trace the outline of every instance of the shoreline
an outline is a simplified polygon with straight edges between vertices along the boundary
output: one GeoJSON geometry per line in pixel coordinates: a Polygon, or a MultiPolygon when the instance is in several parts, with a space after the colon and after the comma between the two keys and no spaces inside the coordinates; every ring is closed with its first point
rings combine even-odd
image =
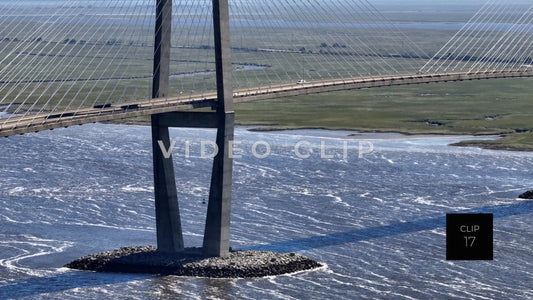
{"type": "MultiPolygon", "coordinates": [[[[341,132],[343,131],[352,133],[348,136],[366,135],[369,134],[391,134],[405,136],[412,136],[429,137],[433,136],[438,137],[478,137],[497,138],[501,138],[503,134],[491,133],[484,134],[464,133],[454,133],[432,132],[413,132],[397,130],[368,130],[357,128],[333,128],[321,126],[301,126],[288,127],[273,125],[258,125],[242,123],[236,123],[235,128],[243,128],[251,132],[286,132],[304,130],[319,130],[335,132],[341,132]]],[[[149,126],[151,125],[149,121],[129,121],[125,122],[100,122],[103,124],[124,125],[131,126],[149,126]]]]}
{"type": "Polygon", "coordinates": [[[360,137],[364,139],[407,139],[430,138],[465,138],[465,140],[448,144],[449,146],[458,147],[470,147],[488,150],[503,151],[526,152],[533,152],[533,146],[525,144],[515,144],[506,142],[506,137],[511,136],[506,133],[489,133],[485,134],[465,133],[422,132],[411,132],[387,130],[365,130],[338,128],[316,127],[296,127],[256,126],[243,125],[243,127],[250,127],[247,131],[258,132],[279,132],[305,130],[319,130],[335,132],[348,132],[347,138],[353,138],[360,137]]]}
{"type": "MultiPolygon", "coordinates": [[[[511,145],[505,143],[506,133],[477,134],[473,133],[454,133],[432,132],[422,133],[424,132],[413,132],[397,130],[398,131],[384,130],[370,130],[347,128],[332,128],[320,126],[315,127],[311,126],[293,127],[289,127],[274,125],[257,125],[242,123],[236,123],[236,127],[240,127],[252,132],[287,132],[301,130],[321,130],[335,132],[340,132],[342,131],[351,132],[347,137],[351,138],[360,135],[369,135],[373,134],[380,135],[399,135],[394,138],[421,137],[456,137],[489,138],[481,140],[466,140],[449,144],[450,146],[459,147],[472,147],[490,150],[506,151],[527,152],[533,152],[533,148],[526,145],[511,145]]],[[[150,126],[150,122],[146,121],[129,121],[125,122],[105,122],[104,124],[126,125],[143,126],[150,126]]],[[[384,138],[382,137],[373,137],[376,138],[384,138]]]]}

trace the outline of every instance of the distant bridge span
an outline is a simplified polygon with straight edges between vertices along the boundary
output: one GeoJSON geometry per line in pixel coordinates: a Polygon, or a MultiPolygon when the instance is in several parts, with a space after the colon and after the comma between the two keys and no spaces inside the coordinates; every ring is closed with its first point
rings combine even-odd
{"type": "MultiPolygon", "coordinates": [[[[216,92],[194,95],[182,96],[173,98],[155,99],[145,101],[122,103],[100,108],[89,108],[70,112],[56,113],[46,113],[16,117],[12,117],[0,127],[0,137],[5,137],[13,135],[97,122],[101,122],[185,110],[215,106],[217,102],[216,92]]],[[[240,103],[286,97],[346,90],[429,83],[487,79],[529,77],[533,77],[533,70],[526,70],[522,71],[492,71],[467,73],[465,72],[430,74],[391,75],[381,76],[335,79],[268,86],[263,86],[255,88],[238,90],[234,91],[234,103],[240,103]]]]}

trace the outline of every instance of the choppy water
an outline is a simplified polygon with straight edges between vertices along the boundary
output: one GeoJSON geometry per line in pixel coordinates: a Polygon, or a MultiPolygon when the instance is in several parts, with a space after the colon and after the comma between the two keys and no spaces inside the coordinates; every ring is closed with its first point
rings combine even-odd
{"type": "MultiPolygon", "coordinates": [[[[461,139],[457,137],[423,138],[357,136],[348,140],[348,157],[343,159],[346,132],[305,131],[269,133],[249,132],[242,128],[237,130],[236,137],[242,158],[236,159],[232,227],[232,244],[234,248],[285,251],[295,251],[324,263],[326,267],[311,272],[261,279],[218,280],[147,275],[102,274],[69,270],[60,266],[83,255],[125,246],[155,244],[150,131],[148,127],[93,124],[79,127],[1,139],[0,204],[0,298],[119,298],[149,299],[175,297],[206,299],[303,299],[382,298],[428,299],[432,298],[533,299],[533,202],[516,200],[518,194],[533,187],[533,153],[518,153],[451,147],[446,144],[461,139]],[[494,261],[445,261],[445,214],[451,212],[488,212],[494,214],[494,261]],[[251,154],[252,144],[258,141],[265,141],[255,149],[263,155],[266,142],[271,146],[271,154],[260,160],[251,154]],[[301,152],[312,155],[307,159],[300,158],[293,152],[297,141],[307,141],[301,152]],[[359,143],[363,137],[362,150],[368,153],[369,141],[374,144],[374,151],[359,158],[359,143]],[[323,142],[331,158],[321,158],[319,147],[323,142]]],[[[187,246],[200,246],[206,205],[201,203],[208,193],[210,160],[199,157],[200,140],[215,138],[213,130],[179,129],[170,134],[178,139],[174,153],[185,240],[187,246]],[[190,156],[185,158],[185,141],[190,142],[190,156]]]]}

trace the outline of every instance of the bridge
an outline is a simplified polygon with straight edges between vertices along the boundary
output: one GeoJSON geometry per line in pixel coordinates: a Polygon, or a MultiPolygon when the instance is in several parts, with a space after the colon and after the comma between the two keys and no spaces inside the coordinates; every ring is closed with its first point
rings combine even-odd
{"type": "Polygon", "coordinates": [[[170,147],[168,127],[197,127],[216,128],[219,153],[214,160],[203,249],[206,255],[224,256],[228,254],[232,174],[232,160],[229,156],[229,144],[233,139],[234,103],[355,89],[468,80],[533,77],[531,39],[533,35],[532,4],[490,0],[452,37],[436,48],[428,49],[415,43],[366,0],[331,3],[287,1],[260,4],[253,1],[233,1],[229,7],[227,0],[202,1],[198,2],[162,0],[117,5],[110,1],[63,1],[37,8],[14,0],[4,10],[0,46],[0,137],[84,124],[151,115],[153,141],[154,173],[158,250],[168,252],[178,252],[184,249],[172,157],[164,157],[160,147],[170,147]],[[372,36],[368,39],[350,34],[354,31],[372,36]],[[28,18],[17,18],[17,14],[28,14],[28,18]]]}
{"type": "MultiPolygon", "coordinates": [[[[11,118],[3,124],[0,137],[39,131],[96,122],[101,122],[136,117],[216,106],[218,98],[216,92],[183,97],[159,98],[145,101],[122,103],[116,106],[111,104],[105,107],[100,107],[54,113],[45,113],[19,116],[11,118]]],[[[471,73],[452,73],[392,75],[379,77],[365,77],[324,80],[274,86],[261,86],[256,88],[236,90],[233,94],[234,103],[240,103],[286,97],[346,90],[417,84],[422,84],[442,82],[472,80],[507,78],[520,78],[533,77],[533,71],[524,70],[522,71],[490,71],[471,73]]],[[[194,119],[183,122],[191,125],[194,119]]],[[[182,114],[181,119],[187,116],[182,114]]]]}

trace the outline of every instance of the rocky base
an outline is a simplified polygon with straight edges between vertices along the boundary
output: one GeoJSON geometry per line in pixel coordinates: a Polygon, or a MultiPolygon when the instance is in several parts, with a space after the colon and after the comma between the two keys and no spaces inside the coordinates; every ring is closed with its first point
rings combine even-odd
{"type": "Polygon", "coordinates": [[[84,257],[69,263],[65,267],[82,270],[88,270],[106,272],[139,273],[219,278],[247,278],[279,275],[317,268],[321,266],[318,262],[294,253],[280,253],[260,251],[231,251],[229,258],[211,257],[202,256],[200,248],[188,248],[183,253],[171,254],[159,252],[152,246],[140,246],[136,247],[124,247],[116,250],[104,252],[84,257]]]}
{"type": "Polygon", "coordinates": [[[525,199],[533,199],[533,190],[531,190],[526,192],[525,192],[519,195],[518,198],[525,199]]]}

